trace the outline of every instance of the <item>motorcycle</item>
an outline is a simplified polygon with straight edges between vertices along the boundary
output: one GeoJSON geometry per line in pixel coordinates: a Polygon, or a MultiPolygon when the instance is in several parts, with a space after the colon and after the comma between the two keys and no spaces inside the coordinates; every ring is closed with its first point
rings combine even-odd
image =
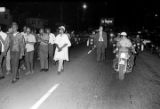
{"type": "Polygon", "coordinates": [[[156,53],[160,58],[160,47],[158,46],[156,46],[155,50],[156,48],[156,53]]]}
{"type": "Polygon", "coordinates": [[[156,50],[155,49],[155,45],[153,44],[151,44],[151,53],[154,54],[156,50]]]}
{"type": "Polygon", "coordinates": [[[141,43],[139,41],[138,43],[134,43],[136,44],[135,49],[138,55],[140,53],[141,49],[141,43]]]}
{"type": "Polygon", "coordinates": [[[135,49],[135,51],[137,52],[137,56],[140,52],[144,51],[144,43],[142,42],[136,42],[138,43],[134,42],[133,41],[133,45],[135,49]]]}
{"type": "MultiPolygon", "coordinates": [[[[115,71],[119,73],[119,80],[123,80],[125,78],[125,74],[131,72],[132,72],[132,67],[134,67],[130,65],[129,60],[131,55],[130,55],[128,51],[122,52],[123,51],[119,52],[118,50],[117,56],[116,56],[118,60],[118,62],[114,69],[115,69],[115,71]]],[[[115,51],[114,52],[115,54],[115,51]]]]}

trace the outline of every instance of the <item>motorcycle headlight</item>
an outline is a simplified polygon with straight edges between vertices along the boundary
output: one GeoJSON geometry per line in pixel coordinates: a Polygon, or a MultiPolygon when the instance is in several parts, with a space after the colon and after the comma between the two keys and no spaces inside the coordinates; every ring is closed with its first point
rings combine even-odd
{"type": "Polygon", "coordinates": [[[121,53],[120,56],[122,58],[126,58],[127,57],[125,53],[121,53]]]}

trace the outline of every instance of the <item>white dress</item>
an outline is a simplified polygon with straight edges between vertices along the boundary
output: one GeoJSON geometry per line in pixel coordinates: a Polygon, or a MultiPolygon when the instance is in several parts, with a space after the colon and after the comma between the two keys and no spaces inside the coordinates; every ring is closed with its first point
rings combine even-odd
{"type": "Polygon", "coordinates": [[[69,61],[68,51],[68,47],[72,46],[71,45],[70,41],[67,35],[65,34],[60,35],[62,34],[58,34],[55,39],[55,44],[56,44],[60,47],[61,47],[65,44],[66,44],[68,45],[61,50],[63,51],[58,52],[58,48],[56,46],[54,58],[55,61],[60,60],[64,60],[69,61]]]}

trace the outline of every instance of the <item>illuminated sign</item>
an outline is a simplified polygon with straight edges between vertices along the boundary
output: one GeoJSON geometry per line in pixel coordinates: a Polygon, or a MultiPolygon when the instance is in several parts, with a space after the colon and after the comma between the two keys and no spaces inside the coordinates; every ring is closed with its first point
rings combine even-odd
{"type": "Polygon", "coordinates": [[[106,19],[108,18],[104,18],[102,19],[101,20],[101,24],[113,25],[114,21],[113,18],[110,18],[106,19]]]}

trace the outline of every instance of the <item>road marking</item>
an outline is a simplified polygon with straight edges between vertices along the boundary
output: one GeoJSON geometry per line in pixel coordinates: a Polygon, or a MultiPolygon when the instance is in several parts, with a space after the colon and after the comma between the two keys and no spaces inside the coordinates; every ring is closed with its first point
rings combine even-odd
{"type": "Polygon", "coordinates": [[[41,104],[48,98],[51,94],[59,85],[60,84],[57,84],[55,85],[44,95],[29,109],[38,109],[41,104]]]}

